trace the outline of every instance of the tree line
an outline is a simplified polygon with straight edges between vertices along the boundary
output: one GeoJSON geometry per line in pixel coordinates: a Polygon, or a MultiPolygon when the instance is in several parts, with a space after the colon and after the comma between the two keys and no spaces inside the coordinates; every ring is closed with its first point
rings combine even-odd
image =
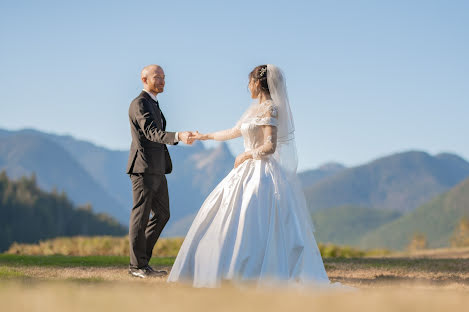
{"type": "Polygon", "coordinates": [[[93,213],[91,205],[76,206],[69,200],[64,192],[59,193],[55,190],[48,192],[40,189],[37,183],[35,174],[29,177],[23,177],[17,180],[11,180],[4,170],[0,174],[0,252],[6,250],[13,242],[24,243],[34,243],[40,240],[61,236],[71,236],[82,235],[86,236],[97,235],[105,235],[122,236],[128,232],[126,227],[120,224],[111,216],[101,213],[93,213]]]}

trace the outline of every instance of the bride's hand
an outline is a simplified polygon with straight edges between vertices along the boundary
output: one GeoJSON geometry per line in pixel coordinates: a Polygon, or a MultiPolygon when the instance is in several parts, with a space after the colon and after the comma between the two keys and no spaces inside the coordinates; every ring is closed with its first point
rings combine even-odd
{"type": "Polygon", "coordinates": [[[202,134],[197,131],[193,132],[192,131],[191,139],[196,140],[207,140],[209,139],[207,134],[202,134]]]}
{"type": "Polygon", "coordinates": [[[238,155],[235,160],[234,168],[236,168],[240,165],[245,161],[249,159],[250,158],[248,154],[244,153],[243,153],[239,155],[238,155]]]}

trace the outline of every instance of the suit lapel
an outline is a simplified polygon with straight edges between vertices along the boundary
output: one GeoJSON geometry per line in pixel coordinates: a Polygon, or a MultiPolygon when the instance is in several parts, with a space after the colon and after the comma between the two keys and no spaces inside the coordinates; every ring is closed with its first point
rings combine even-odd
{"type": "Polygon", "coordinates": [[[157,102],[154,101],[147,92],[143,91],[142,90],[141,96],[142,96],[150,102],[150,109],[153,116],[159,127],[163,130],[165,130],[165,120],[163,116],[162,117],[162,113],[157,107],[157,102]]]}

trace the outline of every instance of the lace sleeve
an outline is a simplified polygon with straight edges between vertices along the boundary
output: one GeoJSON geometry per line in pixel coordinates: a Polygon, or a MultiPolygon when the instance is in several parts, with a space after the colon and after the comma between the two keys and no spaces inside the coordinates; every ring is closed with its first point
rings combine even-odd
{"type": "Polygon", "coordinates": [[[277,131],[278,111],[276,107],[270,104],[267,108],[266,112],[259,116],[255,120],[256,124],[261,125],[263,133],[264,141],[262,145],[251,151],[253,159],[260,159],[263,157],[274,153],[276,149],[277,143],[277,131]]]}
{"type": "Polygon", "coordinates": [[[224,141],[236,138],[241,136],[241,134],[240,127],[238,126],[232,127],[234,128],[219,131],[212,133],[213,140],[220,141],[224,141]]]}

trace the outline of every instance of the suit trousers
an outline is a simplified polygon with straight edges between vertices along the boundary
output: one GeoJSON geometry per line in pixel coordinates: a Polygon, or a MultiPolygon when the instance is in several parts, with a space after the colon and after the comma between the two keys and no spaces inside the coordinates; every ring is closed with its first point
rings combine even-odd
{"type": "Polygon", "coordinates": [[[138,173],[129,175],[132,183],[133,201],[133,206],[130,217],[129,230],[130,260],[130,268],[141,268],[146,266],[150,261],[154,247],[163,229],[170,217],[168,188],[166,178],[164,174],[149,174],[138,173]]]}

